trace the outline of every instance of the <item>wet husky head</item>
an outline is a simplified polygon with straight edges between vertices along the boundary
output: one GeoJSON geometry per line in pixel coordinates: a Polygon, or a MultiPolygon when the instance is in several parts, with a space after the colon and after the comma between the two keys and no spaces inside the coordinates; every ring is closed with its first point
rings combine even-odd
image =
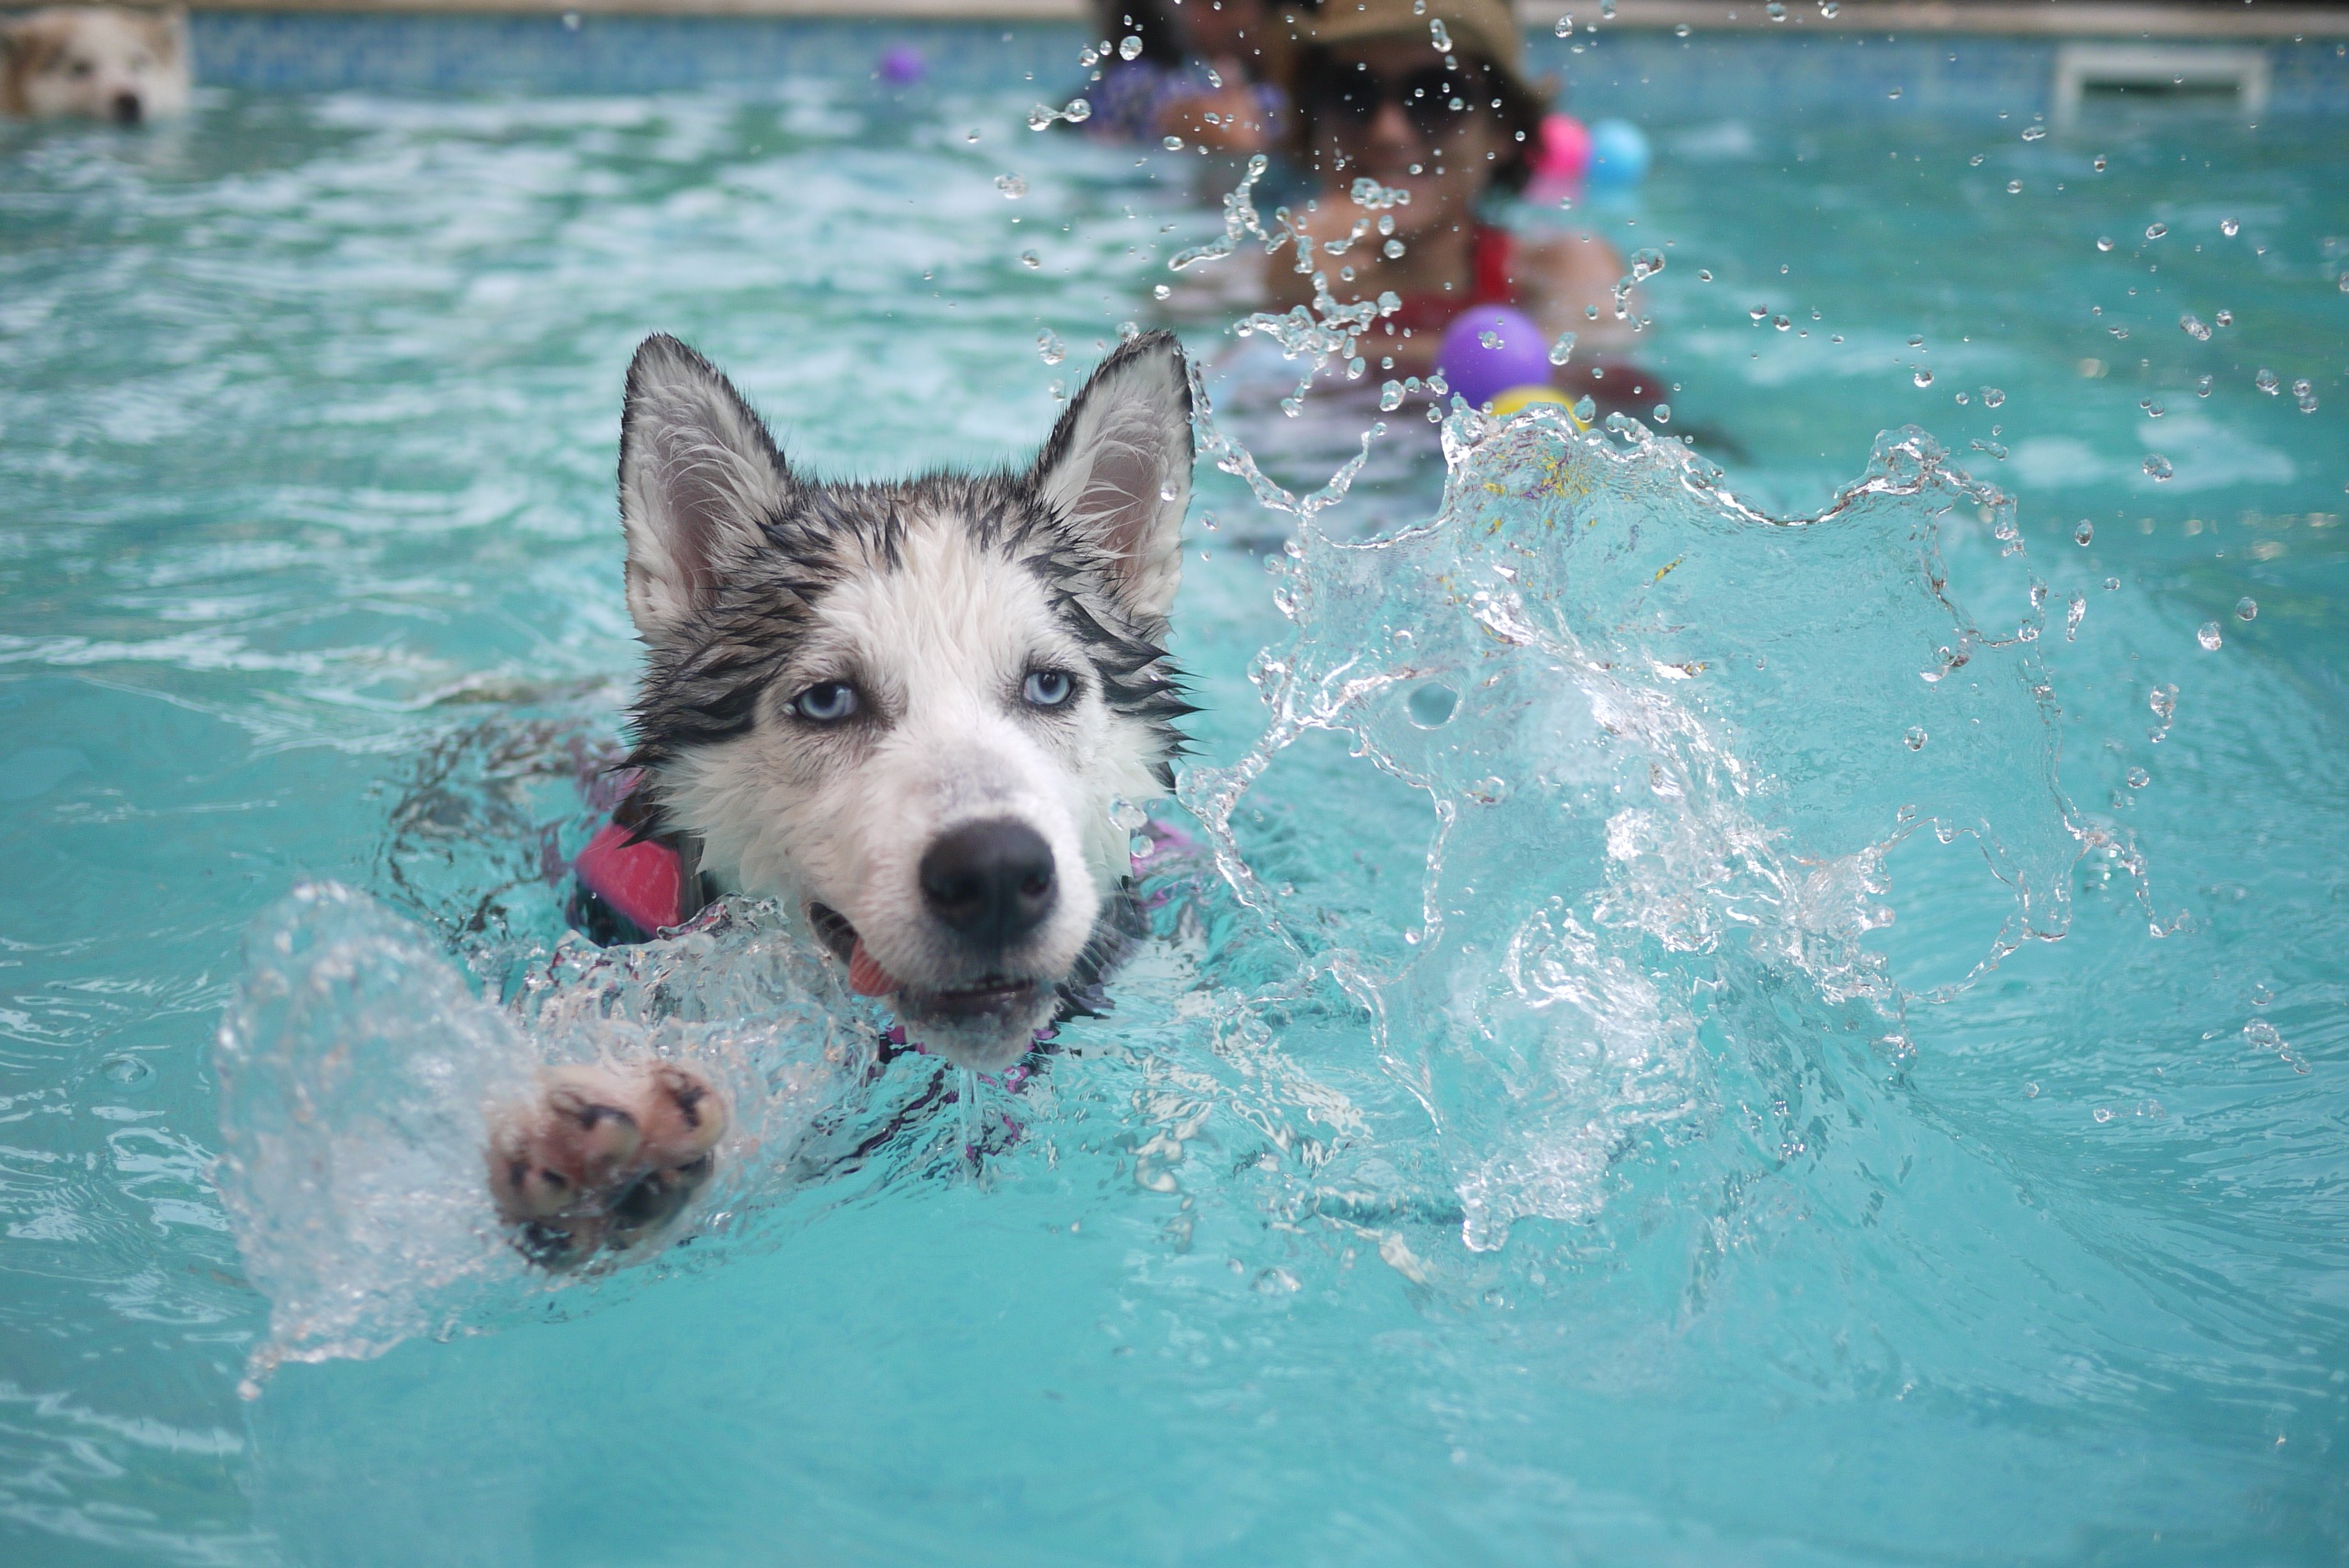
{"type": "Polygon", "coordinates": [[[1129,830],[1112,820],[1113,805],[1164,792],[1184,703],[1164,649],[1193,460],[1187,368],[1171,334],[1126,342],[1097,369],[1025,472],[929,475],[885,484],[823,484],[795,475],[742,397],[706,360],[669,336],[647,339],[630,368],[619,465],[629,610],[650,653],[635,717],[652,802],[663,830],[698,837],[703,868],[724,888],[795,902],[848,965],[855,989],[889,998],[912,1037],[969,1067],[1008,1066],[1054,1012],[1055,992],[1096,961],[1112,897],[1128,871],[1129,830]]]}

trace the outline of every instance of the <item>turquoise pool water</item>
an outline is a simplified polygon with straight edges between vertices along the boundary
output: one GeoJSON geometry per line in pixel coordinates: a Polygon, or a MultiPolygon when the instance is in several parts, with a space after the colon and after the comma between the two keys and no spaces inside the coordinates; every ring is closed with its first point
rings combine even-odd
{"type": "MultiPolygon", "coordinates": [[[[575,763],[610,738],[631,664],[610,495],[620,368],[643,332],[678,331],[730,368],[811,464],[843,474],[1026,451],[1075,374],[1205,228],[1183,169],[1028,133],[1029,87],[887,102],[863,85],[795,80],[768,93],[498,99],[228,97],[155,134],[10,131],[0,148],[0,423],[6,980],[0,1007],[0,1533],[22,1562],[2322,1562],[2349,1551],[2349,1053],[2344,793],[2349,150],[2336,131],[2144,119],[2027,142],[2018,122],[1888,128],[1661,122],[1652,181],[1591,221],[1666,254],[1648,351],[1718,481],[1652,445],[1506,431],[1465,450],[1444,522],[1363,550],[1445,506],[1435,433],[1405,409],[1319,542],[1206,469],[1179,623],[1204,706],[1188,798],[1225,830],[1232,882],[1194,865],[1111,1018],[1081,1029],[976,1166],[956,1107],[916,1117],[854,1173],[750,1161],[706,1236],[654,1268],[547,1292],[466,1238],[464,1161],[408,1067],[604,1026],[553,1008],[503,1034],[460,976],[502,981],[554,923],[541,849],[576,829],[575,763]],[[405,1172],[337,1191],[403,1228],[369,1234],[315,1191],[230,1216],[212,1161],[289,1119],[277,1087],[366,1042],[308,1150],[405,1172]],[[324,941],[383,988],[256,1038],[290,1066],[220,1088],[212,1037],[241,984],[292,972],[324,941]],[[284,1366],[240,1398],[254,1357],[320,1349],[313,1307],[342,1284],[345,1337],[381,1355],[284,1366]],[[280,903],[321,878],[370,901],[280,903]]],[[[753,920],[673,955],[689,997],[773,1003],[721,1044],[761,1071],[811,1062],[822,990],[753,920]]],[[[1319,484],[1375,411],[1338,398],[1288,422],[1244,348],[1195,320],[1226,429],[1285,484],[1319,484]]],[[[925,1088],[910,1061],[867,1096],[804,1078],[776,1110],[876,1126],[925,1088]]]]}

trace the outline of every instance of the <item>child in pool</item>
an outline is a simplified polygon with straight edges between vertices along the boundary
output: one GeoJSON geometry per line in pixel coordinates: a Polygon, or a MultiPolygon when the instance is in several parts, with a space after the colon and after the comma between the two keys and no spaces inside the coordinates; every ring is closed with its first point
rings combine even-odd
{"type": "Polygon", "coordinates": [[[1113,49],[1129,37],[1140,39],[1141,52],[1130,61],[1112,53],[1089,98],[1093,110],[1087,128],[1098,136],[1154,144],[1171,134],[1191,146],[1241,155],[1275,150],[1287,106],[1276,63],[1265,53],[1269,29],[1263,0],[1095,0],[1096,25],[1113,49]]]}
{"type": "MultiPolygon", "coordinates": [[[[1309,202],[1289,215],[1293,227],[1319,241],[1342,240],[1364,219],[1373,226],[1322,270],[1339,299],[1372,298],[1392,289],[1402,307],[1373,326],[1361,346],[1374,365],[1391,357],[1393,376],[1429,374],[1445,325],[1470,304],[1510,304],[1527,313],[1552,336],[1574,331],[1578,346],[1556,384],[1607,405],[1656,397],[1655,377],[1618,358],[1630,348],[1629,325],[1616,316],[1613,288],[1628,269],[1611,244],[1587,232],[1517,236],[1479,215],[1493,192],[1521,189],[1530,172],[1526,153],[1539,128],[1544,98],[1522,74],[1522,39],[1505,0],[1328,0],[1288,13],[1291,150],[1317,187],[1309,202]],[[1409,193],[1409,203],[1390,209],[1402,253],[1389,257],[1375,225],[1381,213],[1360,207],[1346,192],[1362,176],[1409,193]],[[1448,54],[1433,47],[1431,23],[1443,22],[1453,46],[1448,54]]],[[[1268,260],[1267,286],[1275,310],[1311,302],[1312,285],[1285,253],[1268,260]]]]}

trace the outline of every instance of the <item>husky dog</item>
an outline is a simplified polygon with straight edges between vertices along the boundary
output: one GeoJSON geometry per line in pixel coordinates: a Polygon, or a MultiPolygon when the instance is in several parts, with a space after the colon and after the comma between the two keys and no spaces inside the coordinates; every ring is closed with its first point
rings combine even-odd
{"type": "Polygon", "coordinates": [[[138,11],[105,6],[62,6],[41,10],[0,24],[0,113],[41,119],[83,117],[129,124],[184,111],[191,85],[185,11],[138,11]]]}
{"type": "MultiPolygon", "coordinates": [[[[647,339],[628,371],[619,468],[627,607],[649,654],[634,711],[636,836],[676,846],[690,906],[723,892],[786,900],[845,965],[853,990],[886,1000],[911,1042],[981,1071],[1013,1065],[1064,1006],[1081,1006],[1131,932],[1130,832],[1115,809],[1166,792],[1186,703],[1164,648],[1194,459],[1188,367],[1171,333],[1125,342],[1098,367],[1026,470],[859,484],[818,482],[793,472],[745,399],[707,360],[670,336],[647,339]]],[[[645,1076],[573,1071],[552,1079],[539,1104],[492,1138],[492,1191],[535,1255],[560,1262],[646,1233],[677,1212],[705,1174],[727,1112],[709,1083],[668,1064],[645,1076]]]]}

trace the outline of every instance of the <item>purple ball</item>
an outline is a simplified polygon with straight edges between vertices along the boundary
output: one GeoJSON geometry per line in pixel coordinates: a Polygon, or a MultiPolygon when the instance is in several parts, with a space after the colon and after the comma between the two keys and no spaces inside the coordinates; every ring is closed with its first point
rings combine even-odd
{"type": "Polygon", "coordinates": [[[1527,385],[1548,385],[1552,377],[1547,344],[1540,328],[1525,313],[1505,305],[1473,306],[1457,316],[1444,332],[1436,363],[1451,390],[1475,407],[1506,391],[1527,385]],[[1488,334],[1495,341],[1490,346],[1484,340],[1488,334]]]}
{"type": "Polygon", "coordinates": [[[910,85],[922,79],[926,73],[926,61],[918,50],[909,45],[895,45],[885,51],[878,63],[877,72],[882,80],[895,85],[910,85]]]}

